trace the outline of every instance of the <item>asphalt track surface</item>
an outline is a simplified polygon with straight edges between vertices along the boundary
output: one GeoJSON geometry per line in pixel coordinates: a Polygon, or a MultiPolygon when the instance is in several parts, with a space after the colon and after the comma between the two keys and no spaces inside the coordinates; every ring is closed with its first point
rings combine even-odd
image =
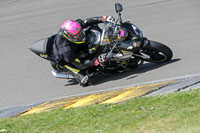
{"type": "Polygon", "coordinates": [[[64,97],[97,91],[102,91],[109,88],[114,88],[127,85],[164,79],[180,77],[189,75],[200,74],[200,36],[200,0],[120,0],[111,0],[107,1],[103,0],[48,0],[0,0],[0,109],[5,108],[23,105],[27,105],[51,99],[55,99],[59,97],[64,97]],[[131,21],[137,25],[149,39],[161,42],[167,45],[173,50],[174,54],[173,60],[171,62],[164,64],[157,64],[147,63],[140,67],[132,71],[126,72],[122,74],[109,75],[97,77],[93,85],[84,88],[67,80],[54,78],[51,74],[51,68],[48,61],[45,61],[29,51],[28,47],[32,42],[56,33],[60,26],[61,22],[67,19],[75,19],[79,18],[83,19],[94,16],[111,15],[117,17],[114,8],[114,3],[118,2],[122,4],[124,9],[122,13],[123,21],[127,20],[131,21]]]}

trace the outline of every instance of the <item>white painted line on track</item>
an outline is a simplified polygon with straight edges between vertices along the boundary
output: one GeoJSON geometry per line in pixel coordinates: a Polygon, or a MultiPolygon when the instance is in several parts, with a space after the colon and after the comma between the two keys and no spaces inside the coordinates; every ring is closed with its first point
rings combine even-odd
{"type": "MultiPolygon", "coordinates": [[[[120,89],[125,88],[136,86],[144,85],[146,84],[150,84],[154,83],[167,81],[174,80],[178,80],[190,78],[200,77],[200,73],[196,73],[198,74],[192,74],[183,76],[179,76],[170,78],[168,78],[160,80],[150,81],[146,82],[142,82],[134,84],[128,85],[117,87],[105,89],[93,91],[81,93],[77,94],[71,95],[60,97],[49,99],[43,101],[43,102],[55,100],[66,98],[72,97],[76,97],[80,96],[93,94],[98,93],[109,91],[116,90],[120,89]]],[[[17,108],[21,105],[17,106],[13,106],[1,108],[0,111],[3,110],[11,108],[17,108]]],[[[30,103],[32,104],[22,105],[25,106],[31,106],[35,104],[36,103],[30,103]]]]}
{"type": "Polygon", "coordinates": [[[167,81],[174,80],[178,80],[190,78],[200,77],[200,73],[196,73],[198,74],[193,74],[182,76],[180,76],[169,78],[164,79],[160,80],[151,81],[139,83],[128,85],[117,87],[105,89],[93,91],[81,93],[72,95],[70,95],[62,97],[55,98],[47,100],[48,101],[60,99],[64,98],[75,97],[80,96],[93,94],[98,93],[109,91],[116,90],[120,89],[125,88],[136,86],[144,85],[146,84],[150,84],[154,83],[167,81]]]}

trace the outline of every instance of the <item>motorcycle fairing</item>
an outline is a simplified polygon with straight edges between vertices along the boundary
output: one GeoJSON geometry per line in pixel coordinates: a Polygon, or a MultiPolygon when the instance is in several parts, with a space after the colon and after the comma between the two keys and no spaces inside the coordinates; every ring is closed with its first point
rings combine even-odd
{"type": "Polygon", "coordinates": [[[29,48],[31,51],[37,54],[47,54],[47,44],[48,38],[44,38],[42,39],[37,41],[30,45],[29,48]]]}
{"type": "Polygon", "coordinates": [[[132,23],[128,21],[128,22],[121,23],[123,24],[121,26],[125,28],[128,32],[128,35],[127,40],[135,38],[142,38],[143,36],[143,34],[141,30],[133,24],[132,23]]]}
{"type": "Polygon", "coordinates": [[[128,51],[132,51],[132,50],[134,47],[133,43],[134,45],[134,40],[129,40],[121,42],[120,43],[119,47],[118,45],[117,47],[122,50],[128,51]]]}
{"type": "Polygon", "coordinates": [[[50,36],[49,38],[44,38],[37,41],[30,45],[29,48],[30,50],[39,56],[48,60],[54,60],[50,58],[52,57],[49,57],[53,54],[52,53],[53,40],[50,36]]]}

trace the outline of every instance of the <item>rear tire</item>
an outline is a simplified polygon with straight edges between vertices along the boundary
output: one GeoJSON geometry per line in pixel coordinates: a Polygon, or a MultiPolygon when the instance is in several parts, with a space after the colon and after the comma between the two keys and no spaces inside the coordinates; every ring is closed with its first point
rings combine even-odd
{"type": "Polygon", "coordinates": [[[143,49],[143,53],[144,53],[150,56],[150,59],[143,59],[146,61],[154,63],[161,63],[165,62],[170,61],[173,56],[173,53],[171,49],[167,46],[161,43],[154,41],[150,41],[150,46],[148,46],[144,48],[143,49]]]}
{"type": "Polygon", "coordinates": [[[53,69],[57,71],[62,71],[62,70],[58,64],[52,61],[50,61],[50,64],[53,69]]]}

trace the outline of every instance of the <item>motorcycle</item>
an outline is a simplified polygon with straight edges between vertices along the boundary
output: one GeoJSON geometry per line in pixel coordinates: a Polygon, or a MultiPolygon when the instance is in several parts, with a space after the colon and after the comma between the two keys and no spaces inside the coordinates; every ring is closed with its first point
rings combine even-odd
{"type": "MultiPolygon", "coordinates": [[[[128,21],[122,23],[121,13],[123,9],[122,5],[116,2],[115,7],[116,13],[118,14],[118,18],[114,23],[108,22],[104,22],[104,26],[102,30],[97,24],[86,29],[84,29],[88,38],[92,41],[88,44],[89,54],[88,52],[90,58],[99,57],[99,60],[106,60],[106,62],[97,66],[93,66],[85,70],[86,74],[90,77],[96,76],[101,73],[112,72],[121,72],[125,71],[129,69],[133,69],[139,65],[143,64],[144,61],[148,62],[157,63],[161,63],[170,61],[173,55],[172,50],[167,46],[161,43],[155,41],[149,40],[145,37],[144,37],[142,32],[137,26],[132,23],[128,21]]],[[[29,46],[30,50],[39,56],[45,59],[50,61],[53,68],[52,74],[57,78],[64,78],[69,79],[73,78],[68,71],[65,70],[57,64],[55,62],[52,50],[52,46],[56,35],[52,35],[51,37],[45,38],[35,42],[29,46]]]]}

